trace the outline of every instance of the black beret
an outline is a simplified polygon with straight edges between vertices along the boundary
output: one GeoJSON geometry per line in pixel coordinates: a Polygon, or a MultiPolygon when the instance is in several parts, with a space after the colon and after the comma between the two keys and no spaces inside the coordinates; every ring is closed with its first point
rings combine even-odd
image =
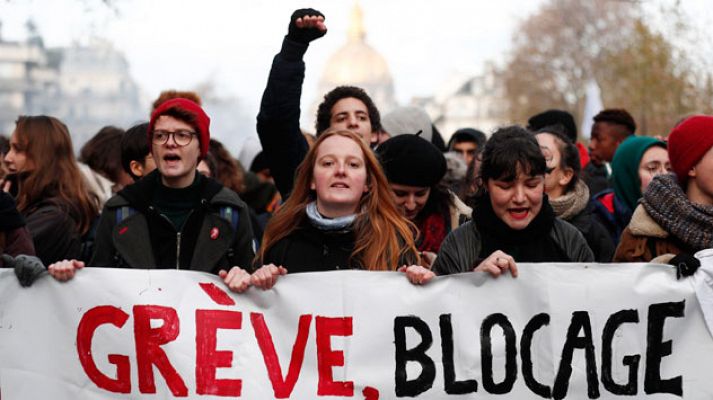
{"type": "Polygon", "coordinates": [[[575,143],[577,140],[577,127],[573,117],[569,112],[561,110],[552,109],[533,116],[528,121],[528,128],[535,131],[546,127],[560,125],[567,137],[575,143]]]}
{"type": "Polygon", "coordinates": [[[445,157],[433,144],[419,136],[406,134],[393,137],[381,144],[376,150],[383,169],[390,183],[421,187],[431,187],[437,184],[445,175],[447,168],[445,157]]]}

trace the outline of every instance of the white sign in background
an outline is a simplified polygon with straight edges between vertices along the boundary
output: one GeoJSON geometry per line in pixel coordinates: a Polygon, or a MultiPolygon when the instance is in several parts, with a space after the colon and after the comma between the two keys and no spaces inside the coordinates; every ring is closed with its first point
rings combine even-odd
{"type": "Polygon", "coordinates": [[[713,399],[713,340],[707,329],[694,288],[702,279],[677,280],[671,266],[638,264],[521,264],[517,280],[508,276],[495,279],[476,273],[439,278],[424,287],[412,286],[400,273],[349,271],[281,276],[274,289],[265,292],[254,288],[243,294],[229,294],[217,277],[201,273],[159,270],[83,269],[71,282],[59,283],[45,275],[30,288],[21,288],[10,270],[0,272],[0,390],[3,399],[150,399],[193,398],[299,399],[490,398],[590,398],[713,399]]]}

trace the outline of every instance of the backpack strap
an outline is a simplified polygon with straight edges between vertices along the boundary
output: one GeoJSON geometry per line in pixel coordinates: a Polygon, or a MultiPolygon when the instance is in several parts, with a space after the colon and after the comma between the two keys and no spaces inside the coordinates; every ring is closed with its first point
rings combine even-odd
{"type": "MultiPolygon", "coordinates": [[[[233,231],[233,234],[237,235],[237,230],[239,222],[239,213],[234,207],[230,206],[221,206],[219,210],[219,216],[223,219],[230,223],[231,227],[233,231]]],[[[232,259],[234,256],[234,250],[231,242],[231,246],[228,250],[227,255],[228,259],[232,259]]]]}
{"type": "Polygon", "coordinates": [[[224,219],[229,222],[234,232],[237,232],[237,228],[239,223],[239,212],[231,206],[221,206],[219,212],[220,217],[224,219]]]}
{"type": "MultiPolygon", "coordinates": [[[[137,211],[135,208],[128,206],[122,206],[115,209],[115,225],[117,225],[129,217],[137,213],[137,211]]],[[[114,255],[114,261],[116,267],[126,264],[124,259],[123,259],[117,250],[114,255]]]]}
{"type": "Polygon", "coordinates": [[[132,207],[128,206],[123,206],[116,209],[116,224],[120,223],[127,218],[136,213],[136,209],[132,207]]]}

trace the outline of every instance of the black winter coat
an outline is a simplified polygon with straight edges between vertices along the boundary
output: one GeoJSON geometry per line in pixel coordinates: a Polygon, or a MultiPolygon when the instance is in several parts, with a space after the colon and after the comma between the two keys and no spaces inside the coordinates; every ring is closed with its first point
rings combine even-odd
{"type": "Polygon", "coordinates": [[[216,273],[221,269],[228,269],[234,265],[249,269],[254,255],[254,241],[247,207],[235,193],[209,178],[201,177],[201,200],[191,213],[180,232],[176,231],[172,223],[155,209],[150,200],[159,182],[158,170],[127,187],[108,201],[105,206],[97,230],[94,254],[89,264],[93,267],[184,269],[216,273]],[[238,213],[237,230],[233,230],[232,223],[220,215],[220,209],[228,207],[238,213]],[[130,215],[118,217],[128,211],[130,215]]]}
{"type": "Polygon", "coordinates": [[[594,261],[594,257],[583,236],[574,226],[556,217],[545,196],[539,213],[525,229],[519,230],[510,229],[494,212],[488,195],[476,200],[473,219],[450,233],[442,243],[438,256],[432,268],[436,274],[443,275],[471,271],[495,250],[500,250],[512,256],[516,262],[583,262],[594,261]]]}
{"type": "MultiPolygon", "coordinates": [[[[287,268],[289,273],[302,272],[316,272],[347,269],[365,269],[365,267],[351,257],[355,244],[355,233],[350,229],[335,231],[324,231],[313,226],[305,216],[299,227],[287,236],[276,243],[267,251],[262,261],[262,265],[273,264],[287,268]]],[[[403,265],[412,265],[416,263],[415,254],[412,258],[406,254],[399,259],[399,265],[394,266],[394,270],[403,265]]],[[[255,265],[258,269],[261,265],[255,265]]]]}
{"type": "Polygon", "coordinates": [[[273,264],[287,268],[290,273],[301,272],[314,272],[344,269],[361,269],[361,267],[350,258],[354,249],[355,239],[354,233],[351,229],[336,231],[324,231],[317,229],[305,219],[302,224],[289,235],[275,243],[264,256],[262,264],[273,264]]]}
{"type": "Polygon", "coordinates": [[[607,230],[593,214],[594,205],[590,202],[582,211],[567,221],[578,229],[583,235],[594,255],[597,262],[604,263],[608,263],[612,261],[614,255],[615,247],[610,235],[607,230]]]}
{"type": "Polygon", "coordinates": [[[79,259],[81,254],[82,235],[79,231],[77,221],[69,212],[70,207],[58,198],[49,198],[31,206],[24,212],[27,227],[32,237],[36,255],[47,266],[58,261],[69,259],[79,259]]]}

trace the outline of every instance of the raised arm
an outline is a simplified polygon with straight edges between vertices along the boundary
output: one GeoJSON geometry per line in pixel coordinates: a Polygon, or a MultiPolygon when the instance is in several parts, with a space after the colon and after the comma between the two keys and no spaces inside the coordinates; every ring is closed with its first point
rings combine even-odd
{"type": "Polygon", "coordinates": [[[301,93],[305,70],[303,58],[310,42],[325,35],[327,30],[322,12],[311,9],[301,9],[294,12],[291,17],[287,34],[283,41],[281,50],[274,58],[257,119],[257,132],[277,187],[283,197],[286,198],[292,190],[295,170],[308,151],[308,145],[301,132],[299,123],[301,93]]]}

